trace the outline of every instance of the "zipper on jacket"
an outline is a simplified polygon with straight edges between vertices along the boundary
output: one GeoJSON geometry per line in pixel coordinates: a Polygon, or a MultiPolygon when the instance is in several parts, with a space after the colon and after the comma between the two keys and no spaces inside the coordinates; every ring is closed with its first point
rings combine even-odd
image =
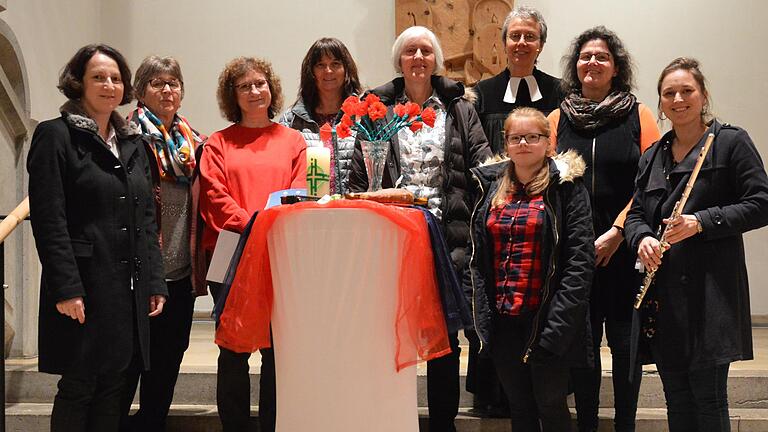
{"type": "Polygon", "coordinates": [[[592,188],[591,199],[594,209],[595,186],[596,186],[595,179],[595,155],[596,141],[596,137],[593,137],[592,146],[591,163],[592,161],[591,168],[591,178],[592,188]]]}
{"type": "MultiPolygon", "coordinates": [[[[540,315],[546,304],[550,283],[555,271],[555,257],[558,251],[559,235],[557,216],[553,210],[554,231],[555,243],[550,259],[550,269],[544,287],[541,305],[534,316],[534,326],[523,357],[522,359],[523,363],[527,363],[532,350],[532,346],[537,336],[540,319],[540,315]]],[[[550,191],[549,187],[544,196],[546,207],[552,209],[548,198],[550,191]]]]}
{"type": "Polygon", "coordinates": [[[480,343],[480,351],[483,351],[484,341],[477,327],[477,309],[475,303],[475,295],[476,285],[473,271],[472,270],[475,257],[475,239],[473,234],[476,215],[478,209],[486,197],[486,193],[481,182],[475,173],[470,170],[471,175],[477,182],[481,192],[480,197],[475,206],[471,215],[469,228],[470,240],[472,247],[469,265],[470,273],[470,278],[472,286],[472,312],[473,324],[480,343]]]}

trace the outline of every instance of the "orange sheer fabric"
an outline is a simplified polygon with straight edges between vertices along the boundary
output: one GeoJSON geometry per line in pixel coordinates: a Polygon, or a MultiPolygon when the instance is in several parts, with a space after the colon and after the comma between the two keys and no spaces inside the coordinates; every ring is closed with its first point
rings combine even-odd
{"type": "Polygon", "coordinates": [[[309,202],[275,207],[262,212],[257,217],[245,248],[216,333],[216,344],[236,352],[251,352],[270,346],[270,333],[269,329],[273,299],[272,277],[267,242],[267,236],[275,220],[281,215],[310,208],[349,208],[370,210],[394,223],[404,231],[405,238],[399,271],[399,278],[397,315],[394,323],[396,336],[395,361],[397,370],[413,365],[419,360],[429,360],[450,353],[450,348],[434,268],[434,261],[426,222],[420,211],[404,207],[385,205],[367,201],[337,200],[324,204],[309,202]]]}

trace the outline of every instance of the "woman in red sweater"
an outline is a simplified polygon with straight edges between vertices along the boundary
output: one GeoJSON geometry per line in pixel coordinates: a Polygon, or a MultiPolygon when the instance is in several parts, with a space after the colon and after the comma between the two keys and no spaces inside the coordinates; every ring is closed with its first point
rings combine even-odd
{"type": "MultiPolygon", "coordinates": [[[[280,81],[268,61],[247,57],[239,57],[229,62],[220,75],[217,92],[218,103],[222,114],[232,125],[211,135],[205,147],[200,162],[201,187],[200,208],[205,225],[202,244],[207,257],[211,257],[219,231],[224,230],[242,232],[254,212],[264,207],[271,192],[284,189],[306,187],[306,168],[305,143],[300,133],[272,121],[281,109],[283,100],[280,81]]],[[[237,353],[220,347],[217,377],[217,406],[225,432],[246,430],[250,414],[249,353],[237,353]]],[[[272,349],[261,350],[262,360],[259,406],[259,418],[262,431],[274,431],[275,412],[275,390],[274,357],[272,349]]],[[[210,289],[215,299],[218,294],[218,287],[212,284],[210,289]]]]}

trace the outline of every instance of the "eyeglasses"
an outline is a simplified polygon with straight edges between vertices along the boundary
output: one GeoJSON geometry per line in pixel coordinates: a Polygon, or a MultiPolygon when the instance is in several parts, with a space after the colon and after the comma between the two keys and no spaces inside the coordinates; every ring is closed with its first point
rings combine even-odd
{"type": "Polygon", "coordinates": [[[536,133],[528,133],[530,134],[518,135],[511,134],[509,135],[504,135],[504,138],[507,145],[514,145],[512,146],[522,145],[523,140],[528,144],[535,144],[539,142],[541,137],[548,137],[549,135],[542,134],[536,133]]]}
{"type": "Polygon", "coordinates": [[[596,62],[604,64],[610,62],[611,58],[611,54],[606,52],[590,53],[586,52],[580,54],[578,60],[584,63],[588,63],[594,58],[596,62]]]}
{"type": "Polygon", "coordinates": [[[254,86],[259,90],[264,88],[269,85],[266,80],[258,80],[256,81],[248,82],[234,85],[235,90],[242,94],[246,94],[252,91],[252,89],[254,86]]]}
{"type": "Polygon", "coordinates": [[[176,79],[165,80],[157,78],[150,81],[149,84],[153,89],[158,90],[163,90],[166,85],[173,91],[177,91],[181,89],[182,82],[176,79]]]}
{"type": "Polygon", "coordinates": [[[513,42],[517,42],[524,38],[525,42],[532,43],[538,41],[540,38],[540,36],[534,33],[527,33],[513,32],[508,34],[508,38],[513,42]]]}

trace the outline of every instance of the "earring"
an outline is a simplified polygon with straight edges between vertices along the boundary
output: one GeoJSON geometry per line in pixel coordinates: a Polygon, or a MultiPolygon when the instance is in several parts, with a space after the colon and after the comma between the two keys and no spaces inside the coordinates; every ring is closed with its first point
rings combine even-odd
{"type": "Polygon", "coordinates": [[[667,120],[667,118],[663,111],[661,110],[660,109],[658,116],[659,120],[663,121],[667,120]]]}

